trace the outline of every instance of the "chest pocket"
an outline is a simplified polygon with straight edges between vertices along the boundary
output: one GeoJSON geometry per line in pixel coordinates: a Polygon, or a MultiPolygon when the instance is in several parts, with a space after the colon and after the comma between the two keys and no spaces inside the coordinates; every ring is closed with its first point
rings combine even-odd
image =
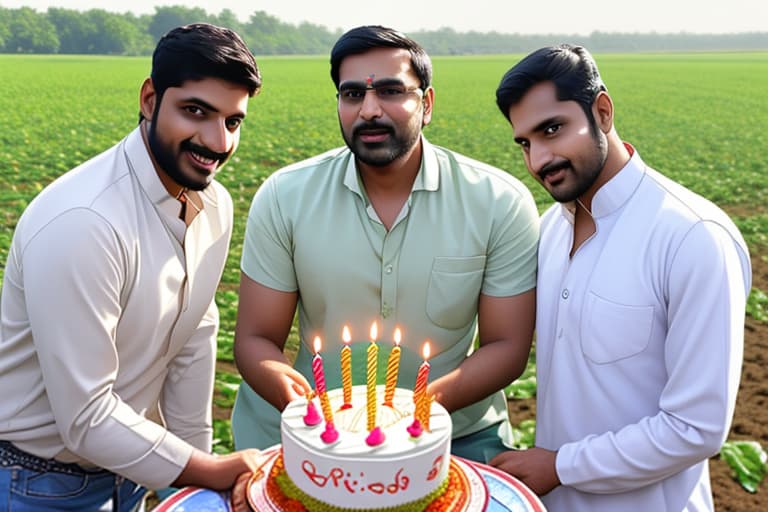
{"type": "Polygon", "coordinates": [[[581,343],[582,351],[588,359],[597,364],[605,364],[615,362],[636,355],[645,350],[649,343],[652,331],[653,315],[653,305],[625,305],[610,301],[590,292],[587,301],[584,313],[584,320],[581,335],[581,343]]]}
{"type": "Polygon", "coordinates": [[[467,257],[436,257],[433,262],[427,293],[426,311],[428,316],[436,325],[448,329],[457,329],[465,326],[473,320],[477,312],[477,306],[484,273],[486,255],[467,257]]]}

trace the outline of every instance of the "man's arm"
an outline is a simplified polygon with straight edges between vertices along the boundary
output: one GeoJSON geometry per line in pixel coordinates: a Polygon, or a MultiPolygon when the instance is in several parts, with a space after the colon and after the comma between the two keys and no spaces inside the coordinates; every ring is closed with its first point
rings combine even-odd
{"type": "Polygon", "coordinates": [[[532,341],[535,318],[535,290],[530,290],[515,296],[507,297],[492,297],[481,293],[478,306],[479,348],[455,369],[429,384],[428,392],[450,412],[470,405],[505,387],[521,375],[526,366],[532,341]]]}
{"type": "Polygon", "coordinates": [[[584,492],[603,494],[623,492],[652,484],[686,469],[717,453],[727,435],[735,404],[742,354],[744,313],[749,269],[742,266],[742,260],[732,239],[722,227],[700,223],[688,233],[684,242],[677,250],[668,277],[668,329],[665,341],[664,361],[669,377],[659,399],[659,412],[627,425],[615,432],[599,433],[561,446],[556,454],[540,449],[503,453],[490,463],[516,476],[534,489],[543,490],[556,465],[556,475],[562,483],[584,492]]]}
{"type": "Polygon", "coordinates": [[[242,376],[252,389],[280,411],[292,400],[309,392],[312,388],[305,377],[295,370],[283,352],[284,346],[292,324],[297,303],[298,292],[284,292],[269,288],[249,278],[245,273],[241,273],[240,293],[234,345],[235,362],[242,376]]]}

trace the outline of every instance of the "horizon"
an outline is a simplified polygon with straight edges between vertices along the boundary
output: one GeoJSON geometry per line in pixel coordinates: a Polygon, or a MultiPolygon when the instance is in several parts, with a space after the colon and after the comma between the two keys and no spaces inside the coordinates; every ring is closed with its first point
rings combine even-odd
{"type": "Polygon", "coordinates": [[[720,35],[768,31],[764,21],[768,18],[768,2],[755,2],[751,0],[739,0],[702,6],[698,0],[647,0],[642,5],[632,4],[622,7],[614,0],[586,0],[578,4],[565,0],[552,0],[546,4],[546,14],[534,18],[524,11],[530,7],[507,0],[476,0],[469,5],[444,6],[440,0],[423,0],[417,3],[407,0],[390,0],[385,12],[372,12],[371,3],[350,4],[335,0],[320,2],[313,0],[265,0],[246,2],[238,0],[218,0],[215,10],[204,0],[163,0],[111,1],[106,7],[101,0],[0,0],[0,7],[14,9],[26,6],[43,12],[52,7],[83,11],[98,9],[119,13],[131,12],[136,15],[153,14],[156,7],[181,6],[187,8],[200,8],[209,14],[219,15],[225,8],[231,10],[240,22],[245,23],[254,12],[263,11],[283,22],[298,26],[304,22],[322,26],[331,31],[348,29],[365,24],[382,24],[404,32],[433,31],[449,28],[462,33],[471,32],[531,35],[564,34],[585,36],[597,32],[611,33],[706,34],[720,35]]]}

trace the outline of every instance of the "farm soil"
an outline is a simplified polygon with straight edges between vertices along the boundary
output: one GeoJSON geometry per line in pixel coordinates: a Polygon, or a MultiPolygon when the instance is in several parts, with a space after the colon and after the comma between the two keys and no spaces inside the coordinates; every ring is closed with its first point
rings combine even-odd
{"type": "MultiPolygon", "coordinates": [[[[745,343],[742,376],[729,440],[754,440],[759,442],[764,449],[768,449],[768,326],[747,318],[745,329],[745,343]]],[[[762,510],[768,510],[768,482],[764,481],[758,492],[754,494],[747,492],[733,477],[730,467],[717,456],[710,459],[710,469],[716,512],[746,512],[762,510]]],[[[535,417],[535,399],[517,400],[509,401],[510,417],[513,424],[535,417]]],[[[753,254],[753,285],[762,290],[768,290],[768,262],[753,254]]],[[[214,414],[216,418],[229,419],[229,409],[215,409],[214,414]]],[[[221,370],[233,372],[237,371],[233,366],[220,362],[221,370]]]]}

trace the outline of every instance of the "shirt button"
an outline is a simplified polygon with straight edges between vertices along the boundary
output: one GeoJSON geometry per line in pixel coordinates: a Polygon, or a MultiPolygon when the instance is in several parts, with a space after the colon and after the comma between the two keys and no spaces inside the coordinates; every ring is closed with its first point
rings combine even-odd
{"type": "Polygon", "coordinates": [[[392,265],[387,265],[385,268],[385,273],[387,274],[391,274],[393,270],[393,269],[392,265]]]}
{"type": "Polygon", "coordinates": [[[564,288],[561,295],[563,299],[568,299],[569,295],[569,290],[564,288]]]}

